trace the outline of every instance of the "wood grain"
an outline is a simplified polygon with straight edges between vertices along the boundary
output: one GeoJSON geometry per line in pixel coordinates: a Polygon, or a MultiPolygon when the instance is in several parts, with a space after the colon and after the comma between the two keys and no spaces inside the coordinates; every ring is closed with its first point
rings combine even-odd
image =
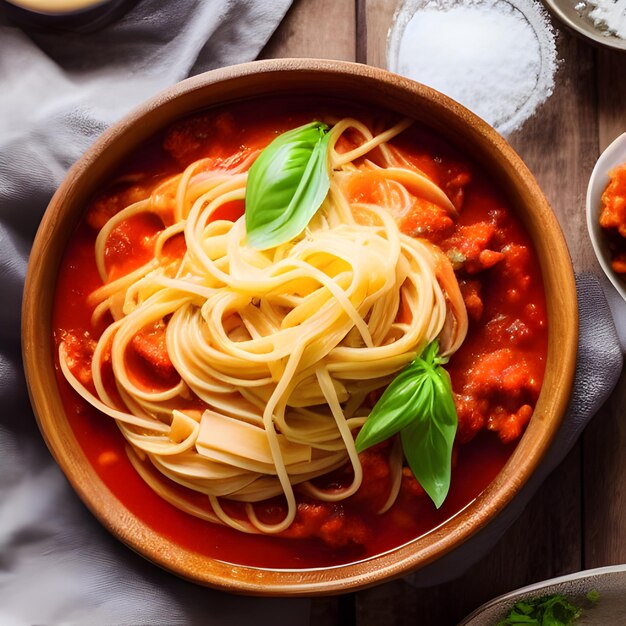
{"type": "Polygon", "coordinates": [[[388,34],[393,21],[394,14],[398,8],[402,4],[402,0],[357,0],[366,24],[359,35],[366,38],[366,42],[362,47],[366,52],[364,62],[377,67],[386,68],[387,64],[387,55],[386,51],[388,34]]]}
{"type": "Polygon", "coordinates": [[[584,461],[583,485],[584,489],[584,568],[590,568],[626,562],[626,473],[624,459],[624,450],[626,450],[626,422],[624,418],[624,408],[626,404],[626,374],[623,371],[621,379],[613,395],[586,430],[583,441],[584,461]]]}
{"type": "MultiPolygon", "coordinates": [[[[626,562],[626,463],[623,458],[626,447],[626,422],[624,418],[626,403],[626,371],[624,371],[614,393],[586,430],[583,441],[584,461],[583,486],[584,518],[584,566],[588,568],[626,562]]],[[[599,149],[604,150],[617,136],[626,131],[626,84],[618,78],[626,73],[626,55],[614,51],[598,49],[597,54],[597,76],[598,130],[599,149]]]]}
{"type": "Polygon", "coordinates": [[[597,49],[597,89],[599,132],[599,149],[603,150],[619,135],[626,132],[626,81],[622,80],[626,70],[626,54],[611,50],[597,49]]]}
{"type": "Polygon", "coordinates": [[[356,57],[356,6],[354,0],[299,0],[294,3],[281,24],[262,52],[259,58],[300,57],[322,58],[354,61],[356,57]]]}

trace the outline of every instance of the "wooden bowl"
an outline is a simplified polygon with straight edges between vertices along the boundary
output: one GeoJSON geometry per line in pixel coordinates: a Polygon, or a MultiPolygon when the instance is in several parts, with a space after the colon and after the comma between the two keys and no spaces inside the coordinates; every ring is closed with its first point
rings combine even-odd
{"type": "Polygon", "coordinates": [[[459,546],[494,518],[520,490],[547,451],[565,412],[573,379],[577,349],[577,308],[574,279],[567,248],[555,217],[532,175],[507,143],[491,127],[458,104],[434,90],[379,69],[344,62],[288,59],[253,63],[217,70],[184,81],[156,96],[108,130],[72,168],[47,209],[33,247],[26,282],[23,310],[23,354],[31,398],[41,431],[54,457],[81,498],[106,528],[126,544],[155,563],[183,577],[205,585],[243,593],[265,595],[317,595],[351,591],[409,573],[432,562],[459,546]],[[65,415],[55,377],[51,317],[58,265],[69,236],[91,196],[107,181],[118,164],[143,142],[179,118],[205,107],[259,97],[299,93],[343,97],[389,109],[422,121],[484,166],[505,194],[521,218],[536,247],[546,292],[549,324],[549,343],[545,379],[533,418],[506,466],[488,488],[459,514],[431,532],[389,552],[363,561],[326,569],[283,570],[235,565],[211,559],[183,548],[160,535],[124,507],[102,482],[78,445],[65,415]]]}

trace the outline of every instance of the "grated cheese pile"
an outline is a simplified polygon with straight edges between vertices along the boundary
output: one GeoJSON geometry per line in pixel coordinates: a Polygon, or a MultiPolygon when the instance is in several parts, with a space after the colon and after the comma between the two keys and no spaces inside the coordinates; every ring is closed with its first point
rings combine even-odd
{"type": "Polygon", "coordinates": [[[487,121],[503,134],[508,134],[520,127],[553,92],[557,58],[554,33],[544,10],[532,0],[424,0],[417,2],[409,0],[400,8],[390,34],[388,62],[391,70],[435,88],[455,99],[487,121]]]}
{"type": "Polygon", "coordinates": [[[589,13],[589,17],[593,19],[595,26],[604,26],[611,33],[622,39],[626,39],[626,0],[587,0],[588,5],[594,7],[589,13]]]}

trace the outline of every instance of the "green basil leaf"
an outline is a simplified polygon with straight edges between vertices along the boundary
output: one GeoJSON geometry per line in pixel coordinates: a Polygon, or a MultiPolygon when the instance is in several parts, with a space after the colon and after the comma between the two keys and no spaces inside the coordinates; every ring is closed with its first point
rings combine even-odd
{"type": "Polygon", "coordinates": [[[524,624],[530,626],[543,626],[537,619],[524,615],[518,614],[513,614],[507,619],[509,620],[505,623],[510,626],[521,624],[524,624]]]}
{"type": "Polygon", "coordinates": [[[446,497],[450,486],[452,448],[456,432],[458,420],[448,373],[440,364],[448,360],[438,355],[439,343],[435,340],[425,348],[421,355],[399,373],[390,384],[374,407],[358,435],[355,442],[358,453],[400,432],[404,454],[415,477],[439,509],[446,497]]]}
{"type": "Polygon", "coordinates": [[[292,239],[303,231],[326,197],[330,186],[327,161],[327,150],[329,138],[326,125],[319,122],[313,122],[280,135],[263,150],[250,169],[246,188],[245,203],[245,217],[248,245],[261,250],[274,247],[292,239]]]}
{"type": "Polygon", "coordinates": [[[431,365],[437,361],[438,355],[439,344],[438,340],[434,340],[429,344],[425,348],[419,358],[427,364],[431,365]]]}
{"type": "Polygon", "coordinates": [[[425,410],[425,405],[428,401],[428,394],[424,392],[424,386],[428,381],[428,375],[423,367],[415,367],[413,363],[399,373],[386,389],[374,407],[367,420],[361,429],[355,441],[357,451],[360,452],[389,438],[408,425],[419,414],[425,410]]]}
{"type": "Polygon", "coordinates": [[[430,392],[426,410],[401,431],[401,438],[404,454],[415,477],[438,508],[442,505],[449,491],[451,476],[451,455],[458,422],[448,375],[442,367],[437,367],[430,379],[430,392]]]}
{"type": "Polygon", "coordinates": [[[532,604],[522,601],[518,601],[514,606],[515,611],[523,615],[528,616],[532,614],[535,610],[535,608],[532,604]]]}

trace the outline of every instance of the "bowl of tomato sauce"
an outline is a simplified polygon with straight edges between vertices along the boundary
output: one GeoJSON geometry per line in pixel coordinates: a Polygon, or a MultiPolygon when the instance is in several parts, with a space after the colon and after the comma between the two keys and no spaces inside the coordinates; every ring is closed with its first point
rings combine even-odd
{"type": "Polygon", "coordinates": [[[602,154],[594,167],[589,182],[586,201],[587,223],[589,235],[597,258],[605,274],[622,297],[626,301],[626,132],[615,139],[602,154]]]}
{"type": "MultiPolygon", "coordinates": [[[[562,420],[573,382],[577,345],[577,308],[572,266],[560,228],[542,192],[525,165],[501,136],[465,108],[434,90],[379,69],[342,62],[299,59],[257,62],[218,70],[183,81],[150,100],[108,130],[72,168],[47,209],[34,244],[27,277],[23,313],[23,353],[31,399],[43,437],[74,489],[104,526],[120,540],[156,564],[200,584],[241,593],[268,595],[313,595],[352,591],[423,568],[466,542],[506,507],[533,473],[550,446],[562,420]],[[94,347],[104,331],[90,295],[102,287],[102,275],[94,254],[99,232],[113,219],[101,251],[108,274],[122,280],[150,258],[160,234],[173,225],[159,215],[140,219],[132,212],[197,161],[245,170],[259,153],[290,128],[321,118],[331,124],[345,118],[362,120],[365,128],[382,130],[406,118],[413,123],[390,141],[387,153],[355,158],[355,178],[344,185],[349,204],[402,203],[407,209],[392,216],[400,233],[436,248],[457,287],[468,329],[464,343],[445,364],[455,415],[455,433],[450,445],[451,480],[445,501],[436,504],[410,467],[398,459],[399,444],[392,437],[359,453],[363,481],[357,491],[341,501],[315,499],[316,490],[344,490],[354,479],[354,469],[337,463],[306,490],[295,489],[295,521],[280,532],[243,532],[246,506],[223,497],[209,501],[188,490],[169,464],[159,476],[136,455],[102,402],[87,402],[94,394],[94,347]],[[440,196],[401,191],[395,169],[382,202],[370,179],[380,177],[377,162],[389,155],[419,175],[425,189],[435,184],[445,195],[442,209],[440,196]],[[69,374],[60,366],[59,345],[69,374]]],[[[135,381],[167,381],[178,376],[163,333],[169,316],[134,336],[124,360],[135,381]]],[[[257,527],[268,527],[286,513],[287,502],[269,492],[254,504],[257,527]]],[[[189,391],[177,429],[184,433],[202,403],[189,391]]],[[[218,218],[233,224],[245,211],[236,193],[218,218]]],[[[109,366],[104,355],[104,391],[121,403],[109,366]]],[[[186,252],[182,236],[161,247],[174,260],[186,252]]],[[[362,403],[374,408],[383,390],[374,390],[362,403]]],[[[348,135],[343,154],[353,149],[348,135]]]]}

